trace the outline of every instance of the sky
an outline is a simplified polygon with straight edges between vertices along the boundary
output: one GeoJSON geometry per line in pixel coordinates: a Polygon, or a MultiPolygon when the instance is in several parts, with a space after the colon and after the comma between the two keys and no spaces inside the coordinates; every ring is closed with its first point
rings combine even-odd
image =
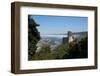
{"type": "Polygon", "coordinates": [[[41,26],[37,27],[39,32],[41,33],[39,34],[52,34],[67,33],[68,31],[77,32],[88,31],[88,17],[83,17],[69,16],[52,16],[48,15],[50,16],[46,15],[32,15],[32,17],[35,21],[35,22],[41,26]]]}

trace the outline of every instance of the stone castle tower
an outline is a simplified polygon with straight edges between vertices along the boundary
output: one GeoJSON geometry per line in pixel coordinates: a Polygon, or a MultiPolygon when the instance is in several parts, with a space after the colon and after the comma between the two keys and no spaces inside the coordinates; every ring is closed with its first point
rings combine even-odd
{"type": "Polygon", "coordinates": [[[63,40],[63,44],[72,42],[75,38],[72,32],[70,31],[69,30],[67,34],[68,36],[69,37],[64,37],[63,40]]]}

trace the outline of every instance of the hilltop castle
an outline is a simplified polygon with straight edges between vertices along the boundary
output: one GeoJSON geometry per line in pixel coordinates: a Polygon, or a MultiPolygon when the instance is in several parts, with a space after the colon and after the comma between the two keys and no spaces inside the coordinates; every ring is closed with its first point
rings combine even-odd
{"type": "Polygon", "coordinates": [[[79,39],[83,38],[87,36],[87,32],[76,32],[74,33],[70,31],[67,32],[69,33],[65,34],[69,36],[67,37],[63,37],[63,44],[72,42],[73,41],[78,37],[78,39],[79,39]],[[75,36],[75,35],[79,35],[80,36],[75,36]]]}

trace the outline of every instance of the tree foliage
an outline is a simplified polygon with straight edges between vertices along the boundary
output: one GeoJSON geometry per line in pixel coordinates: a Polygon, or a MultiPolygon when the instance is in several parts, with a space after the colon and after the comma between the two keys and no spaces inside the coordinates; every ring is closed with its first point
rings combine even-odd
{"type": "Polygon", "coordinates": [[[68,53],[63,56],[64,59],[68,59],[81,58],[87,58],[88,56],[88,48],[87,41],[87,37],[85,38],[83,38],[79,41],[75,41],[71,43],[68,44],[68,50],[67,48],[68,52],[68,53]]]}
{"type": "Polygon", "coordinates": [[[45,45],[41,48],[40,52],[36,53],[33,57],[33,60],[46,60],[50,59],[48,60],[53,59],[70,59],[83,58],[87,58],[88,56],[88,51],[87,40],[87,36],[86,38],[82,38],[80,41],[76,40],[70,43],[62,44],[57,47],[55,48],[57,49],[51,50],[50,45],[45,45]]]}
{"type": "Polygon", "coordinates": [[[37,24],[31,16],[30,14],[28,17],[28,58],[29,60],[33,58],[32,57],[35,53],[36,48],[37,49],[36,45],[37,43],[40,39],[40,35],[36,27],[40,25],[38,24],[37,24]]]}
{"type": "Polygon", "coordinates": [[[41,60],[54,59],[54,58],[53,54],[50,49],[50,45],[45,45],[41,48],[40,52],[36,53],[33,57],[32,59],[35,60],[41,60]]]}

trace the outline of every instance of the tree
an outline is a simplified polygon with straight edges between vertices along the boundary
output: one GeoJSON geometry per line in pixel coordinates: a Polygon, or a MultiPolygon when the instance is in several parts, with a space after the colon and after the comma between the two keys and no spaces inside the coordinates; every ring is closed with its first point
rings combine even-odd
{"type": "Polygon", "coordinates": [[[62,57],[65,59],[69,59],[78,58],[87,58],[88,56],[88,50],[87,41],[87,37],[86,37],[84,38],[83,38],[79,41],[75,41],[71,43],[69,43],[68,47],[70,47],[66,50],[68,50],[68,54],[66,54],[62,57]]]}
{"type": "Polygon", "coordinates": [[[34,19],[33,19],[31,15],[29,15],[28,18],[28,59],[31,60],[34,55],[37,48],[36,45],[37,43],[40,39],[40,33],[39,33],[37,28],[36,27],[40,25],[36,23],[34,19]]]}
{"type": "Polygon", "coordinates": [[[80,44],[81,52],[80,57],[85,58],[89,57],[88,56],[88,38],[87,37],[82,39],[81,40],[79,43],[80,44]]]}
{"type": "Polygon", "coordinates": [[[54,57],[51,51],[50,45],[44,45],[44,47],[43,45],[40,51],[41,52],[36,53],[32,59],[35,60],[43,60],[54,59],[54,57]]]}
{"type": "Polygon", "coordinates": [[[55,50],[54,48],[55,53],[54,54],[56,59],[62,59],[65,54],[68,54],[68,50],[66,49],[68,49],[68,45],[66,44],[63,44],[59,45],[55,50]]]}

